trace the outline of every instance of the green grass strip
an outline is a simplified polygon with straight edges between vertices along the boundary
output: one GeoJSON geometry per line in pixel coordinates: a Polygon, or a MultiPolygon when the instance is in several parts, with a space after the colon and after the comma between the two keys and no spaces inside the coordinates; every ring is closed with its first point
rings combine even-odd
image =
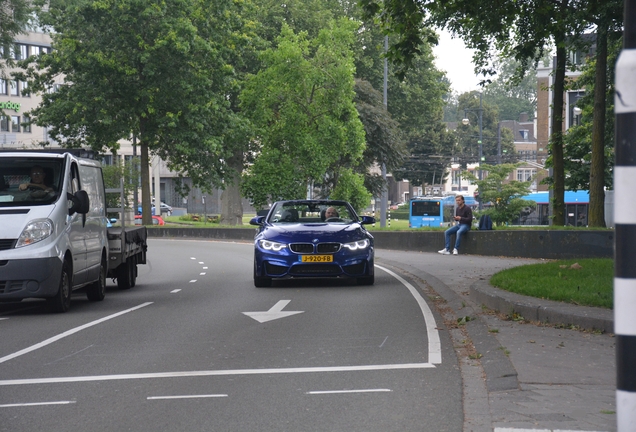
{"type": "Polygon", "coordinates": [[[613,259],[582,259],[551,261],[544,263],[517,267],[502,271],[492,276],[490,283],[494,286],[512,292],[528,296],[580,305],[600,307],[613,309],[613,259]]]}

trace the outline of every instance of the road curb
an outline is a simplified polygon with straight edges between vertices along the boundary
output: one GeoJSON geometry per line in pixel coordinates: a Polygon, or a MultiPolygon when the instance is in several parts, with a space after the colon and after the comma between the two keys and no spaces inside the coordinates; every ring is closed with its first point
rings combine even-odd
{"type": "Polygon", "coordinates": [[[542,299],[537,299],[509,292],[493,287],[485,280],[479,280],[469,287],[470,299],[474,302],[485,306],[492,310],[511,315],[515,313],[527,320],[532,321],[569,326],[576,326],[582,329],[601,331],[608,333],[614,333],[614,327],[613,310],[575,305],[542,299]]]}

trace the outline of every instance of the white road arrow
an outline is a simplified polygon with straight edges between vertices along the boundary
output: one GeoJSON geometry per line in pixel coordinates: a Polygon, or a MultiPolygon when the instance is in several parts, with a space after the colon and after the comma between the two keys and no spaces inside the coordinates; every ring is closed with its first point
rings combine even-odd
{"type": "Polygon", "coordinates": [[[277,303],[269,310],[265,312],[244,312],[242,313],[254,319],[260,323],[262,323],[273,320],[290,316],[305,312],[303,311],[281,311],[285,306],[291,302],[291,300],[282,300],[277,303]]]}

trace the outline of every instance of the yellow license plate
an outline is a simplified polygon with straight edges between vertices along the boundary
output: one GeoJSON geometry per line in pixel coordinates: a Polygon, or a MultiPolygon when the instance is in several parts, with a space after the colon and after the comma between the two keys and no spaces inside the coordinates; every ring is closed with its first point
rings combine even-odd
{"type": "Polygon", "coordinates": [[[302,262],[316,262],[320,263],[327,262],[333,262],[333,256],[331,255],[302,255],[298,258],[302,262]]]}

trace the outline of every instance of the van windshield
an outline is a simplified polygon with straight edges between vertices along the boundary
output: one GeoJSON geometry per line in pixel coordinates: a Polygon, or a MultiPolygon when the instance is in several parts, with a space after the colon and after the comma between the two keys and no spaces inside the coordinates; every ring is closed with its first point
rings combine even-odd
{"type": "Polygon", "coordinates": [[[58,199],[62,189],[63,167],[63,158],[46,158],[1,156],[0,161],[0,207],[13,207],[51,204],[58,199]]]}

